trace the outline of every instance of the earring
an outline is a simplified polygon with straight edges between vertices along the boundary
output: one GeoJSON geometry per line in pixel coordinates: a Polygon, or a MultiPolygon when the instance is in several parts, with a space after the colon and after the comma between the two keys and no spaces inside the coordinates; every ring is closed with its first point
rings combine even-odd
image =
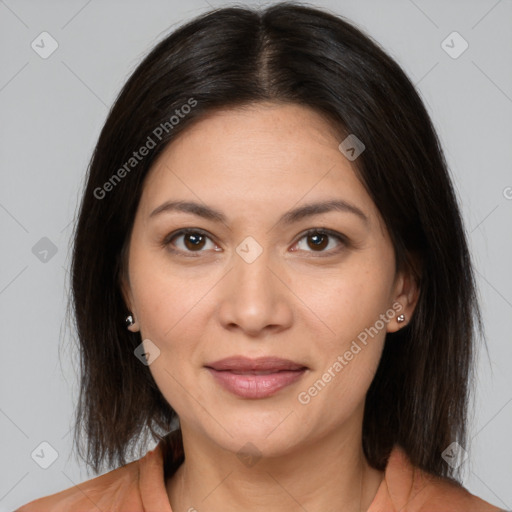
{"type": "Polygon", "coordinates": [[[134,324],[135,323],[132,315],[128,315],[125,319],[125,320],[127,327],[127,328],[133,326],[134,324]]]}
{"type": "Polygon", "coordinates": [[[399,323],[403,323],[405,320],[405,316],[406,315],[402,314],[397,317],[397,322],[399,323]]]}

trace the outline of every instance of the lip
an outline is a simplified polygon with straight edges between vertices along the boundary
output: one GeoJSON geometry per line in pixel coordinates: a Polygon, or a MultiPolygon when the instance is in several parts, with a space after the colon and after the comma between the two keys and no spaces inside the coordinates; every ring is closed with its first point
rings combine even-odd
{"type": "Polygon", "coordinates": [[[258,371],[268,371],[272,370],[276,371],[291,370],[298,370],[306,367],[303,365],[287,359],[267,356],[253,359],[243,356],[232,356],[205,365],[205,366],[219,371],[226,370],[243,372],[258,371]]]}
{"type": "Polygon", "coordinates": [[[205,366],[218,384],[228,391],[240,397],[254,399],[269,397],[286,387],[298,381],[304,374],[308,368],[301,364],[285,359],[274,357],[264,357],[253,359],[241,356],[234,356],[210,363],[205,366]]]}

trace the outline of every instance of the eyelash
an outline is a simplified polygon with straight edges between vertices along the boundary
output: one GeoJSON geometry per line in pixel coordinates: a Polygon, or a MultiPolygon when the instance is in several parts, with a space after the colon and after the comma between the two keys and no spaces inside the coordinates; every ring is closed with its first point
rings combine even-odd
{"type": "MultiPolygon", "coordinates": [[[[344,235],[335,231],[325,228],[312,228],[303,233],[294,244],[295,245],[304,238],[314,234],[328,236],[336,239],[343,246],[329,251],[305,251],[308,252],[316,253],[321,257],[331,256],[331,255],[336,254],[349,245],[348,240],[344,235]]],[[[184,251],[180,249],[174,249],[169,247],[172,241],[182,235],[193,234],[203,236],[214,242],[211,236],[206,232],[200,229],[181,229],[166,236],[160,245],[167,248],[170,252],[187,257],[197,257],[200,253],[205,252],[204,250],[192,251],[184,251]],[[193,254],[197,252],[197,256],[193,254]]]]}

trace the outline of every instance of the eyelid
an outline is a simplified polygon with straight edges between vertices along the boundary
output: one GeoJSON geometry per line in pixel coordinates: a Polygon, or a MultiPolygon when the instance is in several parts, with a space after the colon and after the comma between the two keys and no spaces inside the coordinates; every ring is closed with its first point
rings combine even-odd
{"type": "MultiPolygon", "coordinates": [[[[294,247],[299,241],[308,236],[314,234],[326,235],[332,238],[337,239],[340,244],[345,247],[349,245],[349,241],[347,237],[341,233],[328,228],[319,227],[317,228],[311,228],[303,232],[298,236],[293,244],[294,247]]],[[[201,235],[207,238],[216,245],[218,245],[215,241],[213,236],[206,231],[199,228],[182,228],[165,236],[162,242],[162,246],[167,247],[170,245],[172,240],[180,236],[188,234],[196,234],[201,235]]],[[[328,256],[336,254],[340,251],[340,248],[324,251],[303,251],[308,253],[315,254],[319,256],[328,256]]],[[[169,249],[171,252],[183,255],[191,256],[195,254],[200,255],[205,250],[191,251],[185,251],[178,249],[169,249]]],[[[299,252],[298,249],[292,252],[299,252]]]]}

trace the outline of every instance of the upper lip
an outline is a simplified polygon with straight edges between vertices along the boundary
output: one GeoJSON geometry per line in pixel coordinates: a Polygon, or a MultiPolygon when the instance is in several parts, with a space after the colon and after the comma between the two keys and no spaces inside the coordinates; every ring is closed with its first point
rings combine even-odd
{"type": "Polygon", "coordinates": [[[233,356],[204,365],[207,367],[220,371],[224,370],[247,371],[264,371],[273,370],[277,371],[290,370],[298,370],[307,368],[303,365],[286,359],[275,357],[262,357],[254,359],[242,356],[233,356]]]}

